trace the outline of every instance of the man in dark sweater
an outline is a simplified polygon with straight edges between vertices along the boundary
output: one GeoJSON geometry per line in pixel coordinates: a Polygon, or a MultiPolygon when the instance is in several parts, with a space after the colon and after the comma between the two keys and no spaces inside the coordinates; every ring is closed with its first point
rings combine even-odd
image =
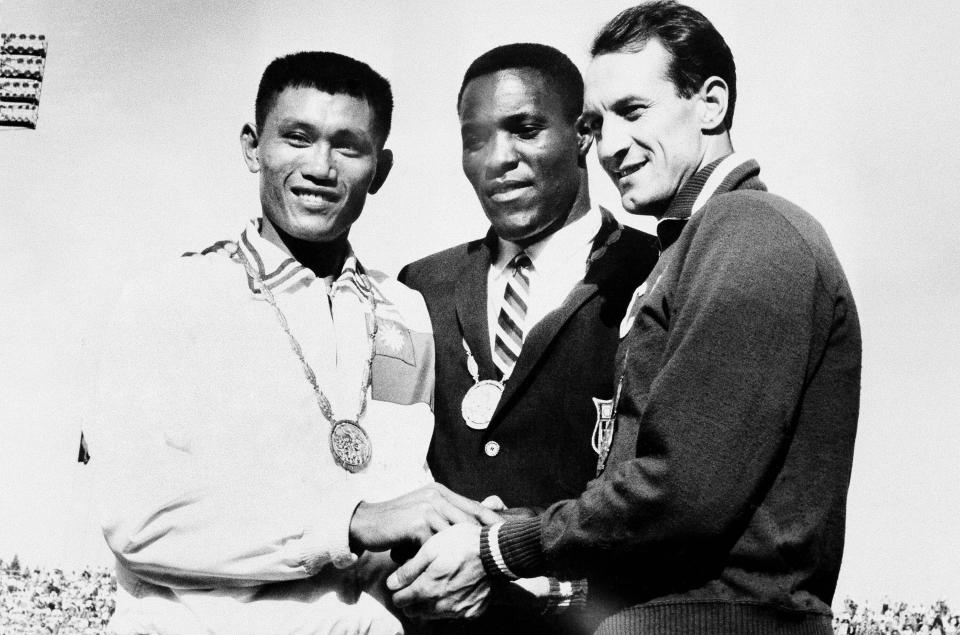
{"type": "Polygon", "coordinates": [[[581,129],[592,133],[602,165],[618,187],[626,211],[657,216],[662,258],[637,292],[622,326],[617,365],[621,387],[612,442],[604,471],[579,498],[556,503],[536,518],[511,520],[485,529],[456,526],[435,536],[390,579],[395,602],[410,614],[462,614],[478,604],[490,583],[544,574],[589,575],[618,596],[597,633],[744,633],[831,634],[831,604],[842,555],[847,494],[859,406],[861,347],[858,319],[848,283],[822,227],[803,210],[765,190],[756,162],[734,154],[729,135],[736,93],[733,56],[710,22],[696,11],[672,2],[654,2],[627,9],[603,28],[593,43],[581,129]]]}
{"type": "MultiPolygon", "coordinates": [[[[596,473],[597,457],[591,443],[597,415],[594,399],[611,400],[616,386],[613,363],[619,340],[619,326],[634,291],[654,266],[658,256],[655,237],[620,225],[610,213],[590,204],[585,159],[590,135],[578,135],[575,124],[582,111],[583,82],[578,68],[560,51],[540,44],[522,43],[496,47],[477,58],[465,72],[457,105],[463,137],[463,168],[491,225],[486,237],[439,252],[406,266],[398,278],[424,295],[433,325],[436,345],[435,426],[427,461],[437,481],[457,492],[479,500],[495,494],[509,507],[544,508],[556,501],[580,495],[596,473]],[[502,307],[513,260],[522,252],[529,260],[523,302],[502,307]],[[519,333],[514,367],[504,372],[501,341],[501,318],[516,325],[519,333]],[[470,405],[480,389],[495,391],[486,412],[470,405]]],[[[552,634],[582,632],[583,581],[543,580],[523,584],[545,596],[538,600],[508,585],[479,620],[440,623],[435,630],[444,633],[552,634]]]]}

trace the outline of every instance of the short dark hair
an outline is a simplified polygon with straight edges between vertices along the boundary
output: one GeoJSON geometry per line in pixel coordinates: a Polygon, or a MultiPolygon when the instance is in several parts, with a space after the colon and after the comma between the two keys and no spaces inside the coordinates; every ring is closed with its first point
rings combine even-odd
{"type": "Polygon", "coordinates": [[[564,101],[564,112],[571,122],[578,118],[583,108],[583,81],[580,71],[566,55],[554,48],[546,45],[534,43],[515,43],[497,47],[486,52],[474,60],[465,72],[457,98],[457,109],[459,110],[466,86],[473,79],[499,71],[510,69],[528,68],[539,72],[552,82],[558,94],[564,101]]]}
{"type": "Polygon", "coordinates": [[[261,78],[255,104],[255,121],[258,132],[262,130],[264,123],[278,96],[285,89],[303,87],[314,88],[330,94],[343,94],[366,100],[373,111],[375,130],[381,143],[385,142],[390,132],[393,106],[393,96],[389,82],[366,64],[347,56],[332,52],[311,51],[294,53],[274,60],[267,66],[261,78]]]}
{"type": "Polygon", "coordinates": [[[721,35],[704,15],[692,8],[671,0],[654,0],[624,10],[605,25],[595,37],[591,50],[591,56],[622,52],[638,53],[651,39],[657,39],[672,56],[667,78],[675,85],[678,95],[688,98],[698,91],[709,77],[716,76],[726,81],[729,91],[728,105],[724,123],[727,130],[731,129],[736,99],[736,71],[732,53],[721,35]]]}

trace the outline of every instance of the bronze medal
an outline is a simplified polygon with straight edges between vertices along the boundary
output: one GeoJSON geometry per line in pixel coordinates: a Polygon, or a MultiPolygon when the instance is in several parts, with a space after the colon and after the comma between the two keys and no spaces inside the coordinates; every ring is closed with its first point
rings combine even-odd
{"type": "Polygon", "coordinates": [[[363,469],[369,463],[372,453],[372,444],[366,432],[356,422],[348,420],[339,420],[333,426],[330,433],[330,447],[333,456],[338,465],[351,472],[357,472],[363,469]]]}
{"type": "Polygon", "coordinates": [[[486,429],[490,423],[504,389],[503,383],[492,380],[483,380],[475,383],[467,392],[462,401],[462,415],[467,426],[476,430],[486,429]]]}

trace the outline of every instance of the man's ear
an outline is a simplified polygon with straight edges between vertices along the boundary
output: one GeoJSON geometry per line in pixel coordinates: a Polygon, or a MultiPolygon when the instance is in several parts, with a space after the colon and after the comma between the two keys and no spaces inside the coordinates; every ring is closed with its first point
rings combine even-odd
{"type": "Polygon", "coordinates": [[[250,123],[246,123],[242,129],[240,138],[242,151],[244,160],[250,172],[255,173],[259,172],[260,166],[258,152],[258,145],[259,139],[254,124],[250,123]]]}
{"type": "Polygon", "coordinates": [[[587,126],[583,124],[581,116],[575,123],[576,132],[578,139],[578,165],[581,167],[586,167],[586,156],[594,140],[593,134],[589,130],[587,126]]]}
{"type": "Polygon", "coordinates": [[[377,165],[377,170],[375,175],[368,190],[369,194],[374,194],[382,187],[393,166],[393,154],[391,150],[387,149],[380,150],[377,165]]]}
{"type": "Polygon", "coordinates": [[[699,92],[701,107],[700,116],[702,130],[706,133],[721,132],[728,106],[729,90],[725,81],[717,76],[711,76],[704,83],[699,92]]]}

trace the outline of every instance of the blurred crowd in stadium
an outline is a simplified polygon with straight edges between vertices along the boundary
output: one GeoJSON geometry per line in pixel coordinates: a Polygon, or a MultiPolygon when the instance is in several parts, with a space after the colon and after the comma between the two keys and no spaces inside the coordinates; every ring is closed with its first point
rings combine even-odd
{"type": "MultiPolygon", "coordinates": [[[[92,635],[102,633],[113,612],[116,583],[112,570],[108,568],[85,568],[79,572],[21,566],[15,557],[10,563],[0,559],[0,633],[7,635],[21,635],[41,633],[53,633],[59,635],[92,635]]],[[[960,613],[953,613],[943,600],[927,606],[902,602],[884,601],[876,608],[847,599],[834,618],[834,632],[839,635],[960,635],[960,613]]]]}
{"type": "Polygon", "coordinates": [[[21,566],[16,557],[10,562],[0,561],[0,633],[7,635],[54,633],[61,635],[90,635],[102,633],[113,611],[116,585],[112,570],[108,568],[86,568],[80,571],[68,571],[21,566]]]}
{"type": "Polygon", "coordinates": [[[835,635],[960,635],[960,614],[952,613],[946,602],[940,601],[927,606],[884,600],[878,608],[873,608],[867,603],[860,605],[848,598],[840,611],[835,612],[834,623],[835,635]]]}

